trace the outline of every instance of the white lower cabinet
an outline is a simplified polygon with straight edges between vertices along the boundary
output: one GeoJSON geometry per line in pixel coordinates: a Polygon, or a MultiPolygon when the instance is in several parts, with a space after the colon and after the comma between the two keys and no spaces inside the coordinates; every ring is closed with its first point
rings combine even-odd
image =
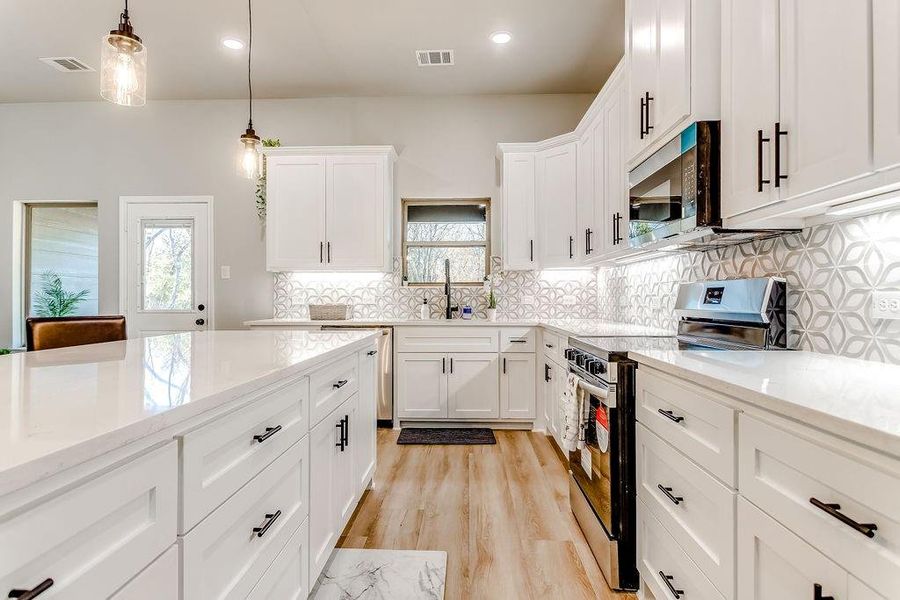
{"type": "MultiPolygon", "coordinates": [[[[309,577],[309,519],[307,519],[297,529],[279,554],[260,580],[247,597],[247,600],[305,600],[308,596],[311,589],[309,577]]],[[[162,595],[154,600],[163,600],[162,595]]]]}
{"type": "Polygon", "coordinates": [[[414,418],[439,419],[447,417],[447,380],[446,376],[447,358],[443,353],[398,353],[395,368],[395,398],[397,405],[397,417],[402,418],[414,418]]]}
{"type": "Polygon", "coordinates": [[[496,353],[449,354],[448,393],[448,417],[452,419],[495,419],[499,417],[499,359],[496,353]]]}
{"type": "Polygon", "coordinates": [[[182,539],[183,573],[183,600],[208,600],[245,597],[285,545],[290,536],[309,514],[310,456],[310,437],[306,436],[289,449],[221,506],[208,516],[182,539]]]}
{"type": "Polygon", "coordinates": [[[179,555],[177,546],[173,546],[137,576],[111,597],[111,600],[173,600],[179,597],[179,555]]]}
{"type": "Polygon", "coordinates": [[[357,413],[352,430],[352,446],[355,463],[355,475],[359,494],[367,488],[374,475],[376,463],[377,441],[377,398],[376,390],[379,362],[376,349],[361,351],[359,356],[360,370],[360,387],[357,413]]]}
{"type": "Polygon", "coordinates": [[[543,415],[547,431],[556,441],[562,449],[561,438],[562,430],[560,408],[560,396],[564,389],[565,373],[561,367],[549,360],[545,360],[543,367],[543,403],[544,411],[543,415]]]}
{"type": "Polygon", "coordinates": [[[161,448],[144,454],[119,467],[92,479],[9,518],[0,514],[0,596],[15,598],[42,585],[46,590],[46,597],[85,600],[108,598],[173,544],[176,538],[178,501],[177,496],[178,459],[176,442],[172,441],[161,448]]]}
{"type": "Polygon", "coordinates": [[[502,353],[501,358],[500,401],[500,417],[507,419],[535,419],[536,394],[535,389],[535,354],[519,353],[502,353]]]}

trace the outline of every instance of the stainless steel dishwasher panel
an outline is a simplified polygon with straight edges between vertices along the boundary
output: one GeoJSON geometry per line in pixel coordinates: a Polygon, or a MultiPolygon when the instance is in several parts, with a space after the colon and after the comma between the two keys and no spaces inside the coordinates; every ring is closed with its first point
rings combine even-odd
{"type": "Polygon", "coordinates": [[[332,331],[367,329],[378,329],[381,333],[378,343],[378,359],[379,363],[377,387],[377,418],[380,426],[393,427],[393,374],[392,370],[393,332],[393,327],[385,327],[358,325],[325,325],[320,329],[332,331]]]}

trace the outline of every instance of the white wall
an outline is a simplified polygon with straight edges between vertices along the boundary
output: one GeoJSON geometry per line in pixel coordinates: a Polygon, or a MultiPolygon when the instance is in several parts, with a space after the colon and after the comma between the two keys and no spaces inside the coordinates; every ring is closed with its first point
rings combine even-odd
{"type": "MultiPolygon", "coordinates": [[[[151,102],[141,109],[128,109],[101,102],[0,105],[0,266],[0,348],[10,340],[12,200],[76,199],[99,202],[100,242],[100,312],[118,312],[118,197],[125,195],[213,195],[215,199],[215,266],[230,265],[233,278],[216,283],[216,328],[238,328],[243,320],[271,316],[273,276],[265,271],[263,234],[255,214],[254,184],[237,176],[235,161],[239,137],[246,125],[246,103],[238,101],[200,101],[192,102],[151,102]]],[[[261,137],[279,137],[284,145],[393,144],[401,157],[396,166],[399,197],[458,197],[499,195],[494,149],[497,142],[535,141],[572,130],[593,98],[589,95],[538,95],[530,96],[471,96],[314,99],[256,102],[254,124],[261,137]]]]}

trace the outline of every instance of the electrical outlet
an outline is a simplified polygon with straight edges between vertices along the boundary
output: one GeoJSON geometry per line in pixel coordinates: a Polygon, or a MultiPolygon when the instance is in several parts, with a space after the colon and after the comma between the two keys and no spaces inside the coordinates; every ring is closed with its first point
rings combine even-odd
{"type": "Polygon", "coordinates": [[[224,265],[220,267],[220,275],[221,279],[230,279],[231,277],[231,271],[230,266],[224,265]]]}
{"type": "Polygon", "coordinates": [[[893,320],[900,319],[900,291],[875,291],[873,295],[872,310],[872,319],[891,319],[893,320]]]}

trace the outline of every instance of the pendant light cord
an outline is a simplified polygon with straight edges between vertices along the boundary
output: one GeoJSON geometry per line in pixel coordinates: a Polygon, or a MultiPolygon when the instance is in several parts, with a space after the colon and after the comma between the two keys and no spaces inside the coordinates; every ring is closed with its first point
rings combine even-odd
{"type": "Polygon", "coordinates": [[[248,46],[248,78],[249,100],[249,119],[248,128],[253,129],[252,115],[253,105],[252,80],[251,72],[252,58],[252,39],[253,35],[252,18],[252,0],[248,0],[249,39],[248,46]]]}

